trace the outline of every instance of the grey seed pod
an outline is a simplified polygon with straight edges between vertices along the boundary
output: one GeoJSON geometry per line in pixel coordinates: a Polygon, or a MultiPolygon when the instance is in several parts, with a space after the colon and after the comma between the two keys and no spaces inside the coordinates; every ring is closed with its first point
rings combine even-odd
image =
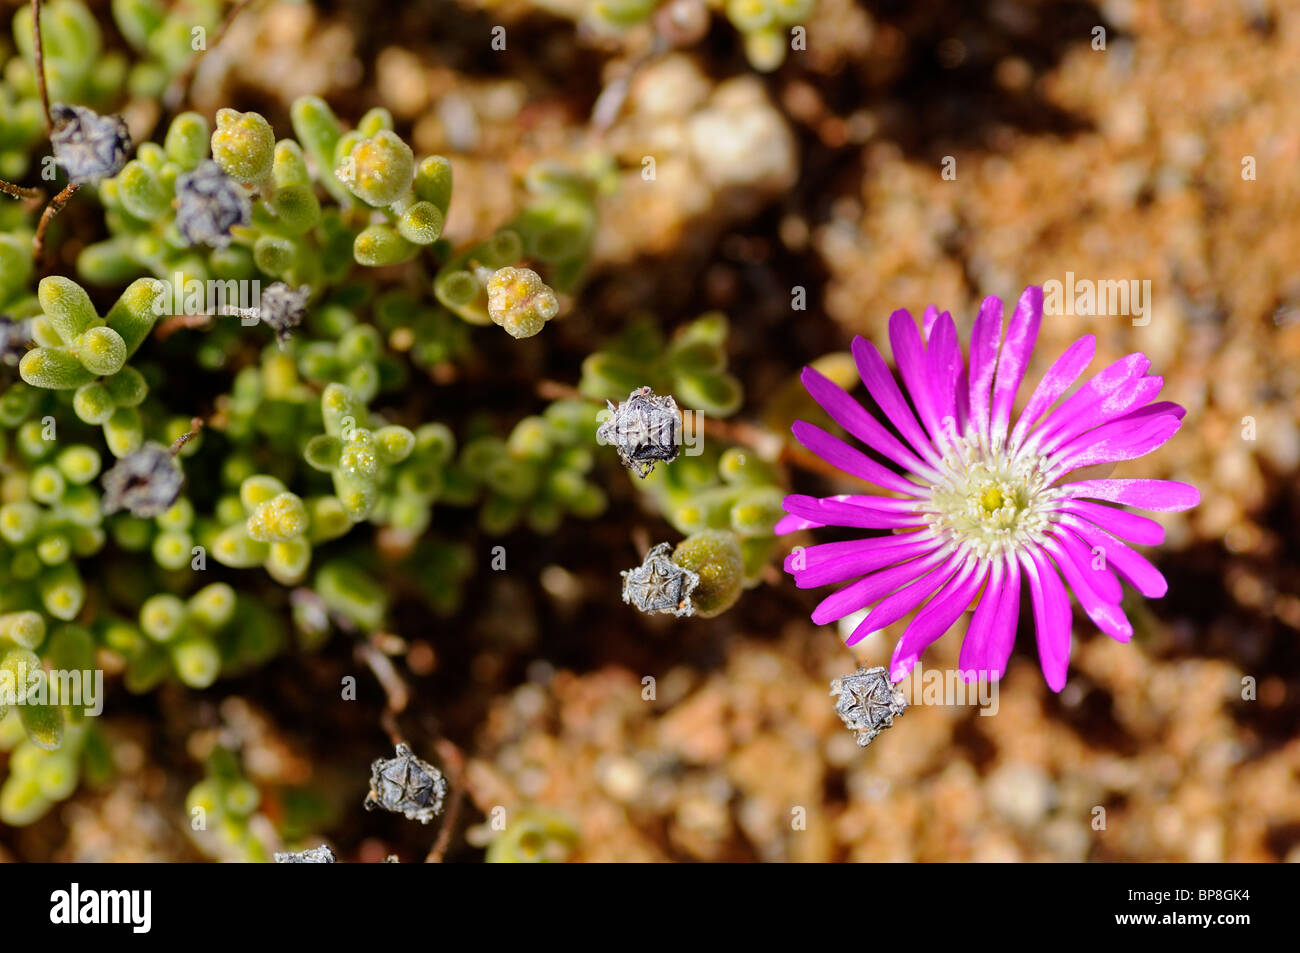
{"type": "Polygon", "coordinates": [[[889,680],[887,670],[883,667],[864,668],[860,666],[856,672],[834,679],[830,684],[831,696],[839,696],[835,710],[848,729],[857,733],[857,745],[865,747],[883,730],[892,726],[894,717],[902,714],[908,706],[902,693],[889,680]]]}
{"type": "Polygon", "coordinates": [[[337,863],[337,857],[328,845],[322,845],[299,852],[274,852],[274,863],[337,863]]]}
{"type": "Polygon", "coordinates": [[[276,282],[261,291],[259,305],[255,310],[257,319],[275,330],[279,342],[283,345],[289,338],[293,330],[299,326],[305,317],[307,304],[311,290],[307,285],[295,289],[282,282],[276,282]]]}
{"type": "Polygon", "coordinates": [[[379,759],[373,762],[369,792],[363,804],[366,810],[381,808],[426,824],[441,812],[447,786],[440,771],[415,756],[408,745],[401,743],[396,746],[396,757],[392,759],[379,759]]]}
{"type": "Polygon", "coordinates": [[[73,184],[93,184],[104,178],[115,176],[127,162],[132,146],[129,130],[123,117],[116,115],[101,116],[87,107],[57,103],[50,108],[53,130],[50,137],[55,160],[65,171],[73,184]]]}
{"type": "Polygon", "coordinates": [[[13,319],[5,315],[0,315],[0,363],[9,366],[16,366],[32,342],[31,325],[30,321],[13,319]]]}
{"type": "Polygon", "coordinates": [[[622,597],[624,602],[632,605],[644,614],[668,613],[678,617],[694,615],[695,609],[691,602],[691,595],[701,579],[697,573],[673,563],[670,557],[673,547],[665,541],[652,547],[639,567],[621,572],[623,583],[622,597]]]}
{"type": "Polygon", "coordinates": [[[151,441],[119,461],[102,476],[103,491],[102,506],[105,513],[112,513],[124,509],[141,518],[156,517],[169,509],[179,496],[185,478],[169,449],[151,441]]]}
{"type": "Polygon", "coordinates": [[[177,176],[175,192],[177,200],[176,224],[182,238],[189,245],[206,244],[215,248],[226,248],[230,242],[230,230],[236,225],[247,225],[251,219],[251,204],[247,191],[225,173],[214,160],[202,161],[194,170],[177,176]]]}
{"type": "Polygon", "coordinates": [[[616,406],[607,401],[610,414],[597,430],[598,442],[615,446],[624,465],[643,479],[651,473],[657,461],[670,462],[678,457],[681,419],[677,404],[671,395],[657,397],[647,385],[632,391],[627,400],[616,406]]]}

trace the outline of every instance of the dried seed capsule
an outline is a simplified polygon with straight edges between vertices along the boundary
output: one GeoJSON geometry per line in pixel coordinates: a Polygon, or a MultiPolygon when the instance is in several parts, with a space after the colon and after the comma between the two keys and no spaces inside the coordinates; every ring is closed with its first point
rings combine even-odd
{"type": "Polygon", "coordinates": [[[648,386],[632,391],[628,399],[616,406],[607,401],[610,414],[597,431],[598,442],[615,446],[624,465],[643,479],[652,472],[657,461],[672,462],[679,453],[680,413],[672,395],[656,396],[648,386]]]}
{"type": "Polygon", "coordinates": [[[141,519],[156,517],[169,509],[179,496],[184,476],[168,449],[156,443],[149,443],[123,458],[103,476],[103,509],[108,514],[125,508],[141,519]]]}
{"type": "Polygon", "coordinates": [[[311,289],[305,286],[294,289],[282,282],[275,282],[261,292],[257,316],[260,321],[275,330],[278,340],[282,343],[288,339],[294,329],[300,325],[306,314],[306,307],[311,289]]]}
{"type": "Polygon", "coordinates": [[[848,729],[857,733],[857,745],[865,747],[883,730],[892,726],[894,717],[903,713],[908,705],[904,697],[889,680],[885,667],[859,668],[856,672],[832,680],[830,694],[838,697],[835,710],[848,729]]]}
{"type": "Polygon", "coordinates": [[[337,863],[337,858],[333,851],[326,845],[322,845],[299,852],[274,852],[274,863],[337,863]]]}
{"type": "Polygon", "coordinates": [[[699,574],[676,564],[670,559],[672,545],[665,542],[652,547],[639,567],[621,572],[623,583],[622,597],[624,602],[647,614],[668,613],[678,617],[694,615],[695,609],[690,597],[700,581],[699,574]]]}
{"type": "Polygon", "coordinates": [[[368,810],[379,808],[402,814],[409,819],[427,823],[442,810],[443,800],[446,794],[446,782],[440,771],[415,756],[408,745],[400,742],[396,747],[396,757],[392,759],[379,759],[373,762],[370,789],[363,806],[368,810]]]}
{"type": "Polygon", "coordinates": [[[230,242],[230,230],[237,225],[247,225],[251,217],[251,205],[247,192],[220,168],[214,160],[204,160],[192,171],[178,176],[175,189],[177,201],[176,224],[181,235],[188,245],[206,244],[214,248],[226,248],[230,242]]]}
{"type": "Polygon", "coordinates": [[[125,165],[131,148],[131,137],[125,120],[119,115],[101,116],[86,107],[56,103],[51,108],[53,130],[50,139],[56,161],[65,171],[73,184],[95,184],[101,179],[117,175],[125,165]]]}

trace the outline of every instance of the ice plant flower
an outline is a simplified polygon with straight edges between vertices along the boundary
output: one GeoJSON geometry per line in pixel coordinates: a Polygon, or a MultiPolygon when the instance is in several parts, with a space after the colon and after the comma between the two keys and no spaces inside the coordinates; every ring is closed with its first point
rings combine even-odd
{"type": "Polygon", "coordinates": [[[1003,306],[998,297],[986,297],[974,322],[968,363],[964,361],[952,316],[930,307],[923,318],[923,336],[907,310],[894,311],[889,320],[889,340],[907,397],[874,345],[858,336],[851,349],[866,389],[899,437],[850,395],[811,367],[802,372],[803,385],[833,420],[901,473],[811,423],[795,422],[792,433],[804,447],[846,473],[875,485],[891,495],[787,496],[777,533],[828,526],[892,531],[885,535],[794,550],[784,564],[801,588],[848,582],[821,602],[811,617],[819,624],[837,621],[875,603],[847,640],[850,646],[922,606],[895,645],[889,677],[898,682],[912,669],[922,651],[945,633],[974,602],[975,607],[958,662],[966,679],[1002,677],[1016,636],[1022,586],[1029,590],[1041,666],[1048,686],[1059,692],[1066,682],[1072,625],[1069,591],[1098,628],[1119,641],[1130,640],[1133,629],[1120,606],[1122,577],[1148,599],[1163,596],[1168,585],[1159,571],[1128,544],[1155,545],[1164,539],[1160,524],[1110,504],[1125,504],[1153,511],[1184,511],[1200,502],[1197,488],[1170,480],[1065,478],[1073,472],[1136,458],[1161,447],[1179,428],[1185,410],[1174,402],[1152,402],[1162,385],[1142,353],[1131,354],[1105,368],[1058,404],[1094,357],[1095,337],[1082,336],[1053,363],[1012,427],[1012,409],[1042,322],[1043,290],[1031,286],[1022,293],[1003,340],[1003,306]]]}

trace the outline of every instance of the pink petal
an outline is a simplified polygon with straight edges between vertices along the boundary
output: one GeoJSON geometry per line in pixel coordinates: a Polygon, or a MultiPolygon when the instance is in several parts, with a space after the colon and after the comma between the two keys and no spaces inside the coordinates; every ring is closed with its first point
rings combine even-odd
{"type": "Polygon", "coordinates": [[[929,437],[923,431],[880,353],[872,343],[861,337],[856,337],[852,343],[852,350],[859,374],[873,399],[882,410],[888,419],[917,452],[933,465],[938,465],[941,459],[929,437]]]}
{"type": "Polygon", "coordinates": [[[1167,592],[1168,586],[1162,574],[1144,557],[1115,537],[1083,520],[1068,515],[1061,518],[1060,524],[1071,528],[1092,548],[1100,547],[1108,565],[1126,578],[1147,598],[1160,598],[1167,592]]]}
{"type": "Polygon", "coordinates": [[[1001,349],[994,385],[991,418],[991,441],[994,446],[1003,446],[1009,426],[1011,412],[1018,389],[1023,379],[1041,325],[1043,305],[1042,287],[1030,286],[1021,295],[1008,328],[1006,340],[1001,349]]]}
{"type": "Polygon", "coordinates": [[[824,525],[874,529],[903,528],[922,525],[921,517],[915,513],[902,511],[897,506],[889,505],[908,502],[879,497],[857,497],[859,501],[871,500],[875,502],[854,502],[848,499],[820,498],[801,495],[787,495],[782,502],[789,514],[820,522],[824,525]]]}
{"type": "Polygon", "coordinates": [[[1035,390],[1015,426],[1010,442],[1011,448],[1019,448],[1028,433],[1045,413],[1075,382],[1095,356],[1095,336],[1085,335],[1076,341],[1053,363],[1035,390]]]}
{"type": "Polygon", "coordinates": [[[953,580],[915,616],[896,645],[890,661],[890,680],[898,682],[910,672],[924,649],[948,631],[970,604],[983,582],[987,572],[987,565],[981,560],[971,560],[953,580]]]}
{"type": "Polygon", "coordinates": [[[936,402],[928,375],[926,350],[913,320],[907,311],[899,310],[890,315],[889,336],[895,362],[920,419],[933,442],[938,443],[941,434],[936,408],[936,402]]]}
{"type": "Polygon", "coordinates": [[[909,471],[920,474],[936,475],[934,471],[906,448],[842,388],[811,367],[805,367],[801,375],[801,380],[808,392],[836,422],[856,438],[909,471]]]}
{"type": "Polygon", "coordinates": [[[1086,439],[1089,433],[1109,422],[1115,423],[1163,414],[1172,414],[1181,417],[1186,413],[1178,405],[1165,402],[1144,407],[1158,394],[1164,382],[1161,377],[1143,377],[1138,380],[1080,410],[1073,418],[1062,425],[1051,436],[1034,440],[1038,450],[1045,455],[1053,453],[1072,442],[1086,439]]]}
{"type": "Polygon", "coordinates": [[[1199,490],[1191,485],[1175,481],[1147,479],[1106,479],[1081,481],[1064,484],[1058,488],[1067,492],[1070,497],[1098,499],[1133,506],[1155,512],[1172,512],[1183,511],[1197,506],[1201,499],[1199,490]]]}
{"type": "Polygon", "coordinates": [[[958,566],[966,557],[958,552],[950,556],[944,563],[906,587],[886,597],[870,610],[867,616],[854,630],[846,641],[846,645],[852,646],[867,636],[886,627],[906,615],[933,593],[955,572],[958,566]]]}
{"type": "Polygon", "coordinates": [[[1052,555],[1079,603],[1089,617],[1102,631],[1119,641],[1126,642],[1132,638],[1133,629],[1119,605],[1102,598],[1090,583],[1085,570],[1080,567],[1071,553],[1061,546],[1059,541],[1049,537],[1042,546],[1052,555]]]}
{"type": "Polygon", "coordinates": [[[1093,411],[1106,400],[1142,379],[1150,363],[1143,353],[1134,352],[1104,368],[1087,381],[1082,387],[1048,415],[1027,442],[1030,446],[1038,446],[1053,438],[1062,428],[1069,427],[1086,415],[1093,411]]]}
{"type": "Polygon", "coordinates": [[[1066,682],[1070,649],[1072,619],[1068,596],[1059,576],[1045,555],[1035,547],[1020,551],[1019,558],[1028,580],[1035,621],[1036,635],[1041,667],[1048,686],[1055,692],[1061,691],[1066,682]]]}
{"type": "Polygon", "coordinates": [[[1090,587],[1106,602],[1117,604],[1121,602],[1123,594],[1122,587],[1118,578],[1105,563],[1104,549],[1101,553],[1101,566],[1097,565],[1097,555],[1072,529],[1058,524],[1054,536],[1073,559],[1090,587]]]}
{"type": "Polygon", "coordinates": [[[774,535],[780,536],[807,529],[823,528],[826,524],[791,515],[787,515],[778,521],[773,530],[774,535]]]}
{"type": "Polygon", "coordinates": [[[855,541],[857,548],[853,550],[846,549],[832,558],[821,558],[811,562],[807,557],[817,546],[804,551],[805,569],[790,569],[797,559],[797,553],[786,558],[787,570],[794,578],[798,588],[813,588],[830,584],[838,584],[936,549],[941,545],[941,541],[927,534],[909,533],[902,535],[855,541]]]}
{"type": "Polygon", "coordinates": [[[950,444],[954,442],[964,428],[965,420],[958,416],[956,396],[963,367],[963,363],[955,325],[949,313],[945,311],[935,322],[930,336],[926,354],[927,374],[938,425],[950,444]]]}
{"type": "Polygon", "coordinates": [[[990,408],[991,391],[1003,326],[1003,306],[999,297],[989,296],[984,299],[973,326],[970,346],[969,397],[970,416],[975,432],[982,443],[987,446],[989,442],[990,408]]]}
{"type": "Polygon", "coordinates": [[[1165,535],[1164,527],[1154,520],[1120,509],[1080,500],[1069,499],[1060,504],[1059,509],[1079,516],[1115,535],[1134,543],[1145,545],[1158,545],[1163,542],[1165,535]]]}
{"type": "Polygon", "coordinates": [[[868,575],[838,590],[821,601],[812,614],[812,621],[816,624],[824,624],[838,620],[857,611],[886,596],[902,585],[922,578],[926,571],[945,556],[944,552],[937,552],[868,575]]]}
{"type": "Polygon", "coordinates": [[[880,487],[916,497],[924,492],[921,488],[873,460],[860,451],[815,425],[802,421],[796,421],[792,427],[792,432],[800,444],[827,462],[848,474],[880,487]]]}
{"type": "Polygon", "coordinates": [[[1180,429],[1182,421],[1175,415],[1166,414],[1145,420],[1129,421],[1114,421],[1084,435],[1064,447],[1048,460],[1048,468],[1052,479],[1075,469],[1105,463],[1114,463],[1143,456],[1164,445],[1180,429]]]}

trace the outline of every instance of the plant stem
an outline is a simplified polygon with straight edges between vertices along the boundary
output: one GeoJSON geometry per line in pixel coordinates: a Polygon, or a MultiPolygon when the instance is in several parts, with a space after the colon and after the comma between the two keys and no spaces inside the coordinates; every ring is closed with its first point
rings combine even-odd
{"type": "Polygon", "coordinates": [[[39,222],[33,244],[34,257],[39,264],[43,256],[46,230],[53,218],[59,214],[73,195],[81,188],[79,184],[69,184],[52,199],[43,212],[39,222]]]}
{"type": "Polygon", "coordinates": [[[40,21],[41,0],[31,0],[31,6],[33,18],[33,34],[34,42],[33,47],[35,74],[44,113],[47,135],[53,132],[53,123],[44,65],[43,52],[43,46],[40,21]]]}

